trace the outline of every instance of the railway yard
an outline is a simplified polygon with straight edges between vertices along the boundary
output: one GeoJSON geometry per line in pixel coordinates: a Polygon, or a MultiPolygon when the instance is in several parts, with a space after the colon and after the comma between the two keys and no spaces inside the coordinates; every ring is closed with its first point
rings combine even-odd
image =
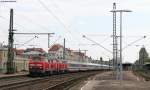
{"type": "Polygon", "coordinates": [[[114,0],[97,0],[0,0],[1,5],[0,10],[0,18],[4,20],[0,20],[0,86],[0,90],[150,90],[150,47],[149,43],[150,37],[149,30],[150,26],[148,21],[150,14],[148,11],[150,8],[150,1],[146,0],[114,0]],[[137,12],[130,15],[124,15],[124,13],[134,12],[135,11],[137,12]],[[3,6],[4,3],[15,3],[13,4],[6,4],[3,6]],[[128,8],[126,9],[119,9],[121,8],[128,8]]]}
{"type": "Polygon", "coordinates": [[[144,76],[140,74],[142,73],[136,72],[136,73],[132,71],[124,71],[123,74],[123,79],[122,81],[118,80],[115,80],[116,78],[113,72],[111,71],[93,71],[91,72],[84,72],[72,73],[56,75],[49,76],[43,77],[30,77],[26,75],[15,76],[6,78],[6,77],[3,78],[2,76],[0,79],[0,90],[127,90],[125,89],[132,90],[148,90],[150,89],[150,85],[148,73],[147,76],[148,77],[142,77],[144,76]]]}
{"type": "Polygon", "coordinates": [[[83,72],[73,73],[57,75],[53,75],[49,77],[48,76],[44,77],[30,77],[26,75],[24,76],[20,76],[5,78],[0,78],[0,90],[64,90],[69,88],[73,85],[80,81],[85,79],[90,76],[92,76],[98,73],[101,73],[96,71],[95,71],[93,72],[83,72]]]}

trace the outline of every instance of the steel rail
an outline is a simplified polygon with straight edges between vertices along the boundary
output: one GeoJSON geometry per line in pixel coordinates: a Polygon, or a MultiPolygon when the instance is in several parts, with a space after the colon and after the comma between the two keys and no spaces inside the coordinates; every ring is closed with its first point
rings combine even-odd
{"type": "MultiPolygon", "coordinates": [[[[69,83],[67,85],[72,84],[72,83],[69,82],[72,82],[73,82],[77,80],[81,80],[81,78],[88,77],[89,75],[93,75],[97,73],[98,72],[79,72],[77,73],[72,73],[57,75],[53,75],[49,77],[50,76],[39,78],[35,78],[27,80],[18,81],[16,82],[10,83],[0,86],[0,89],[5,90],[23,90],[21,89],[26,90],[30,89],[37,90],[37,89],[40,90],[38,89],[42,90],[40,89],[48,90],[48,89],[48,88],[57,88],[54,86],[58,86],[61,87],[61,85],[65,85],[67,84],[65,83],[69,83]]],[[[54,89],[50,89],[49,90],[52,90],[54,89]]],[[[100,74],[100,71],[99,72],[100,74]]]]}
{"type": "Polygon", "coordinates": [[[65,81],[59,83],[49,87],[43,90],[67,90],[71,87],[77,83],[75,82],[81,81],[88,77],[92,76],[97,73],[92,74],[94,73],[90,74],[81,75],[77,77],[75,77],[65,81]]]}

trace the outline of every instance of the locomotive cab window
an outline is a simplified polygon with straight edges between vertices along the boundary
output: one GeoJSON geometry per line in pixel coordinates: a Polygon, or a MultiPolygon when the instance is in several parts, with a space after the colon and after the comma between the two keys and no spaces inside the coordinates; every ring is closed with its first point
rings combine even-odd
{"type": "Polygon", "coordinates": [[[33,56],[32,61],[44,61],[48,62],[47,58],[35,57],[34,58],[33,56]]]}

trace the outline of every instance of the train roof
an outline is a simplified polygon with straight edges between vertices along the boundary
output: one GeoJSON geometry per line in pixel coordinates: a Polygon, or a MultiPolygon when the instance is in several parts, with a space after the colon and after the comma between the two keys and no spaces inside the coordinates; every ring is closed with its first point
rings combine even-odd
{"type": "Polygon", "coordinates": [[[67,61],[67,63],[77,64],[88,65],[101,66],[105,66],[105,67],[110,65],[97,64],[95,63],[81,62],[71,61],[67,61]]]}

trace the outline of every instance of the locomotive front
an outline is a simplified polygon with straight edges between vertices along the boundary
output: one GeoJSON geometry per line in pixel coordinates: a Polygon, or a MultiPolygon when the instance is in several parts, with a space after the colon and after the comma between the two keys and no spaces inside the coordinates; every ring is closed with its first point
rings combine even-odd
{"type": "Polygon", "coordinates": [[[33,56],[35,57],[31,57],[31,59],[29,63],[29,74],[32,75],[39,75],[37,76],[41,75],[45,75],[46,71],[49,67],[49,64],[47,58],[43,56],[33,56]]]}

